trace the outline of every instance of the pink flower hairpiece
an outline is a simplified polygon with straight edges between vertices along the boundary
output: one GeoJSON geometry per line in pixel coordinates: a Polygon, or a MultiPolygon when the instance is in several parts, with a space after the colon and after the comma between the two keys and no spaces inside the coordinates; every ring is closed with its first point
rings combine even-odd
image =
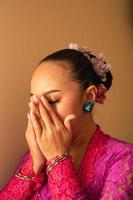
{"type": "Polygon", "coordinates": [[[95,98],[96,102],[103,104],[105,99],[106,99],[106,95],[107,89],[103,84],[98,84],[97,87],[97,91],[96,100],[95,98]]]}
{"type": "MultiPolygon", "coordinates": [[[[105,57],[103,54],[104,53],[99,53],[97,56],[93,54],[92,53],[88,48],[84,46],[85,47],[81,47],[76,43],[70,43],[69,45],[69,49],[74,49],[83,53],[91,62],[93,66],[93,68],[96,73],[104,83],[106,80],[106,73],[111,70],[111,65],[106,62],[105,57]],[[91,59],[90,55],[94,55],[96,57],[92,57],[91,59]]],[[[107,88],[103,85],[105,84],[98,84],[97,87],[97,91],[96,102],[103,104],[105,99],[106,99],[106,95],[105,95],[107,91],[107,88]]]]}
{"type": "Polygon", "coordinates": [[[106,62],[105,57],[103,54],[104,53],[100,53],[96,56],[95,54],[94,56],[96,57],[92,57],[91,59],[90,55],[93,55],[89,49],[88,48],[84,46],[85,47],[81,47],[76,43],[70,43],[69,45],[69,49],[74,49],[83,53],[91,62],[93,64],[93,68],[96,73],[100,78],[103,82],[106,81],[106,74],[109,70],[110,72],[111,66],[111,65],[106,62]]]}

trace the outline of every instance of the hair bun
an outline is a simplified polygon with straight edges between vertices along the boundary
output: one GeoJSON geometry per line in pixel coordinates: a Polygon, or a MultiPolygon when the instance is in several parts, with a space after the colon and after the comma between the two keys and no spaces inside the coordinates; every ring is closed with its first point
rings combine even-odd
{"type": "Polygon", "coordinates": [[[105,57],[103,53],[100,53],[97,55],[92,54],[90,50],[86,47],[81,47],[76,43],[70,43],[69,45],[69,49],[74,49],[83,53],[91,62],[93,66],[93,68],[98,77],[100,78],[102,82],[106,82],[106,73],[110,71],[111,67],[112,66],[108,63],[107,62],[105,57]]]}

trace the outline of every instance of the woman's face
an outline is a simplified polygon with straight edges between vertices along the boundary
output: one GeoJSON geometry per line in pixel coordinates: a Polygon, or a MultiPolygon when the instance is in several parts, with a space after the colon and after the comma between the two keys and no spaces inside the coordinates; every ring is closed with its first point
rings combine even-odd
{"type": "Polygon", "coordinates": [[[82,117],[83,113],[83,95],[81,91],[80,86],[79,84],[71,80],[70,79],[67,75],[68,72],[57,64],[56,62],[46,62],[42,63],[37,67],[33,73],[31,81],[31,93],[36,95],[40,97],[44,95],[51,105],[59,118],[63,123],[65,118],[65,117],[70,114],[75,114],[76,116],[75,122],[76,126],[80,121],[82,117]]]}

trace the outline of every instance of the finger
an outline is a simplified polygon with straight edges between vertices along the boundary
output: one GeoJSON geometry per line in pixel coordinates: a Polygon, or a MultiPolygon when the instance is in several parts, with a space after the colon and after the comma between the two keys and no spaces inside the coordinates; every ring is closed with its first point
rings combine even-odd
{"type": "Polygon", "coordinates": [[[27,131],[26,136],[27,141],[30,149],[30,151],[34,153],[35,150],[38,145],[37,142],[37,138],[34,130],[32,121],[29,113],[27,113],[29,127],[28,128],[30,127],[31,128],[27,131]]]}
{"type": "Polygon", "coordinates": [[[32,125],[30,121],[30,116],[28,112],[27,114],[28,122],[27,129],[32,130],[32,125]]]}
{"type": "Polygon", "coordinates": [[[32,112],[36,114],[39,119],[40,117],[40,113],[38,108],[39,107],[35,105],[33,101],[33,99],[29,104],[28,102],[29,108],[30,108],[32,112]]]}
{"type": "MultiPolygon", "coordinates": [[[[43,103],[42,102],[40,98],[41,97],[36,96],[38,95],[33,95],[32,98],[33,102],[38,106],[39,109],[39,105],[43,103]]],[[[39,112],[40,114],[40,109],[39,112]]]]}
{"type": "MultiPolygon", "coordinates": [[[[32,95],[34,96],[31,98],[33,98],[33,102],[39,105],[38,106],[40,105],[38,104],[43,104],[47,109],[48,112],[49,110],[52,114],[53,111],[53,116],[54,114],[56,118],[57,117],[55,113],[54,113],[52,108],[46,99],[46,104],[48,104],[48,106],[44,104],[40,98],[36,95],[32,95]]],[[[44,98],[44,100],[45,100],[45,99],[44,98]]],[[[49,112],[49,114],[50,114],[50,113],[49,112]]],[[[52,118],[51,117],[51,119],[52,119],[52,118]]]]}
{"type": "Polygon", "coordinates": [[[33,124],[29,113],[27,113],[28,121],[28,125],[30,129],[34,132],[33,124]]]}
{"type": "Polygon", "coordinates": [[[31,137],[32,134],[32,138],[33,136],[35,139],[35,135],[32,123],[29,113],[27,113],[28,122],[26,134],[26,138],[27,140],[30,136],[31,137]]]}
{"type": "Polygon", "coordinates": [[[61,121],[58,117],[54,110],[53,109],[50,105],[47,100],[44,96],[41,96],[41,99],[43,104],[46,108],[52,120],[56,127],[61,127],[63,125],[61,121]]]}
{"type": "Polygon", "coordinates": [[[42,119],[45,125],[48,132],[51,131],[51,127],[53,123],[51,120],[51,119],[46,109],[41,102],[39,105],[39,109],[41,116],[42,119]]]}
{"type": "Polygon", "coordinates": [[[37,105],[39,105],[41,102],[40,98],[36,95],[33,95],[32,98],[33,102],[37,105]]]}
{"type": "Polygon", "coordinates": [[[35,104],[34,106],[32,102],[31,102],[27,104],[29,105],[29,107],[34,114],[36,110],[35,104]]]}
{"type": "Polygon", "coordinates": [[[71,114],[69,115],[65,118],[64,123],[65,127],[67,128],[69,132],[72,132],[72,128],[71,121],[77,117],[73,114],[71,114]]]}
{"type": "Polygon", "coordinates": [[[39,123],[35,114],[31,112],[33,111],[30,111],[30,112],[30,116],[33,126],[36,136],[36,137],[38,140],[41,136],[41,131],[42,133],[41,128],[41,127],[39,123]]]}
{"type": "Polygon", "coordinates": [[[41,127],[45,127],[46,129],[44,122],[43,124],[43,120],[42,120],[40,112],[38,106],[37,106],[33,103],[33,99],[32,102],[29,103],[29,106],[33,114],[34,113],[35,113],[39,122],[41,125],[41,127]]]}

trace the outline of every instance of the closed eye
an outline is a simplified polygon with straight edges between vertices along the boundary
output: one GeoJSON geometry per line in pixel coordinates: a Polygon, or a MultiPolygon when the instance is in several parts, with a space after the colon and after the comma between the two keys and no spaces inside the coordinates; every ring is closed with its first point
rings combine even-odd
{"type": "Polygon", "coordinates": [[[58,100],[54,101],[48,100],[49,104],[54,104],[58,102],[60,101],[58,100]]]}

